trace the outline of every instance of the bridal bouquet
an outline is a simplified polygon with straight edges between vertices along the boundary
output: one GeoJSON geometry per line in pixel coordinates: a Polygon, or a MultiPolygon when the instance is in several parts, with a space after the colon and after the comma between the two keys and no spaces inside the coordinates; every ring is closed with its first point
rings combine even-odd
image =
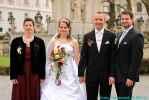
{"type": "Polygon", "coordinates": [[[51,54],[51,57],[53,61],[53,66],[52,66],[55,71],[56,76],[55,77],[55,81],[56,85],[59,85],[57,86],[61,85],[61,83],[60,76],[62,72],[61,72],[63,64],[64,64],[66,55],[65,48],[58,46],[56,46],[53,50],[51,54]]]}

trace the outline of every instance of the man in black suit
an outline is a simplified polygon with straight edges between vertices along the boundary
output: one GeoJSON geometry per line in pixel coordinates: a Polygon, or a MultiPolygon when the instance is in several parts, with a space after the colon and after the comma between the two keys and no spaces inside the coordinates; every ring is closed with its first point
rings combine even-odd
{"type": "Polygon", "coordinates": [[[112,82],[113,84],[114,80],[111,65],[112,54],[114,46],[115,35],[111,32],[107,30],[104,27],[105,22],[106,24],[106,18],[105,13],[101,12],[96,12],[96,13],[93,17],[94,30],[84,35],[83,47],[82,47],[78,73],[80,80],[81,83],[85,81],[86,81],[87,99],[88,100],[97,100],[98,94],[98,90],[100,90],[100,99],[109,99],[111,92],[112,82]],[[86,74],[85,72],[86,70],[86,74]],[[99,87],[100,85],[100,89],[99,87]]]}
{"type": "Polygon", "coordinates": [[[135,31],[133,27],[133,15],[131,12],[125,11],[121,13],[121,21],[123,28],[124,26],[124,31],[119,35],[118,36],[116,45],[115,58],[116,62],[115,60],[116,77],[115,82],[116,80],[115,86],[116,84],[116,89],[117,95],[119,99],[128,100],[130,100],[132,96],[132,91],[135,84],[135,82],[139,81],[139,68],[143,54],[144,39],[142,34],[138,32],[135,31]]]}

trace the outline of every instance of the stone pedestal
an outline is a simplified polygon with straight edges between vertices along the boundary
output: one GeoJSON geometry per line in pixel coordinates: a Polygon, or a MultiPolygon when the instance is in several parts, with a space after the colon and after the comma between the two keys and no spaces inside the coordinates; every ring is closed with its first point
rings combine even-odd
{"type": "Polygon", "coordinates": [[[79,23],[73,22],[75,23],[72,23],[71,27],[72,25],[72,34],[76,35],[77,34],[83,34],[84,32],[84,24],[83,23],[79,23]]]}

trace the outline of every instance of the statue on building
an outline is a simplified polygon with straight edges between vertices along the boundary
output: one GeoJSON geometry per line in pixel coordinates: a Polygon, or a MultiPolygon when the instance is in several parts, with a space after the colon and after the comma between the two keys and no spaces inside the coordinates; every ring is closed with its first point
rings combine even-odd
{"type": "Polygon", "coordinates": [[[85,5],[84,0],[72,0],[71,3],[72,19],[75,21],[80,21],[78,22],[82,21],[83,17],[82,19],[82,14],[84,13],[82,13],[84,10],[84,3],[85,5]]]}

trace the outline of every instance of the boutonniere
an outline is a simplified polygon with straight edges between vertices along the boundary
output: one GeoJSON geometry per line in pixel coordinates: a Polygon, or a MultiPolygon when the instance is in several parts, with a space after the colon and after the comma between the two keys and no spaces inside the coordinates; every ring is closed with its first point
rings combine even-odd
{"type": "Polygon", "coordinates": [[[108,41],[106,41],[105,44],[106,45],[110,44],[110,42],[108,41]]]}
{"type": "Polygon", "coordinates": [[[93,40],[88,40],[87,43],[90,48],[94,42],[93,40]]]}
{"type": "Polygon", "coordinates": [[[20,56],[22,53],[22,48],[20,47],[17,48],[17,52],[20,56]]]}
{"type": "Polygon", "coordinates": [[[127,42],[123,42],[124,45],[127,45],[127,42]]]}

